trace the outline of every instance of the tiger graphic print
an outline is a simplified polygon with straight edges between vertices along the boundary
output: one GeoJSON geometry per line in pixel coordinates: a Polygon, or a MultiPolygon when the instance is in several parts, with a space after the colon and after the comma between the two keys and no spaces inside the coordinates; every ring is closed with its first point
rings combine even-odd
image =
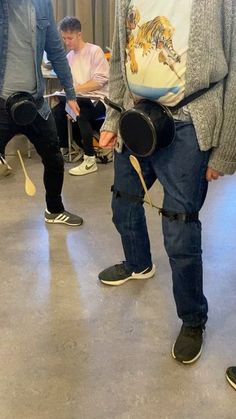
{"type": "Polygon", "coordinates": [[[190,27],[192,4],[192,0],[155,0],[149,0],[147,3],[142,0],[132,0],[127,4],[126,21],[126,70],[127,80],[131,91],[135,99],[144,98],[161,101],[164,105],[173,106],[177,103],[184,97],[185,87],[185,79],[188,45],[188,40],[190,32],[190,27]]]}
{"type": "Polygon", "coordinates": [[[135,48],[139,47],[143,49],[143,55],[145,55],[153,49],[160,50],[159,57],[159,61],[170,66],[173,72],[173,66],[170,61],[176,62],[180,62],[180,57],[173,47],[173,37],[174,29],[169,20],[164,16],[158,16],[151,20],[141,25],[138,30],[136,38],[133,36],[132,32],[137,26],[140,19],[140,14],[138,10],[132,7],[129,10],[127,18],[128,38],[127,48],[128,50],[128,56],[130,60],[130,67],[132,72],[138,72],[138,66],[135,57],[135,48]]]}

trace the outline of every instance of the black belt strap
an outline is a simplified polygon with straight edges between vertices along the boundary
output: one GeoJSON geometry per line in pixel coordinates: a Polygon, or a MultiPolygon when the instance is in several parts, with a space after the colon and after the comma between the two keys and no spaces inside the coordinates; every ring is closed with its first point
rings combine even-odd
{"type": "MultiPolygon", "coordinates": [[[[172,211],[168,211],[162,208],[155,206],[155,208],[158,209],[158,214],[166,217],[171,221],[182,221],[186,223],[191,222],[195,222],[199,220],[198,213],[199,212],[193,213],[177,213],[172,211]]],[[[111,192],[113,192],[116,198],[123,198],[129,200],[129,201],[138,203],[142,204],[146,202],[142,197],[124,192],[121,192],[115,189],[113,184],[111,187],[111,192]]]]}
{"type": "Polygon", "coordinates": [[[203,88],[182,99],[178,104],[172,107],[169,107],[172,113],[187,105],[204,94],[211,89],[221,81],[217,81],[217,82],[210,83],[209,87],[205,88],[203,88]]]}

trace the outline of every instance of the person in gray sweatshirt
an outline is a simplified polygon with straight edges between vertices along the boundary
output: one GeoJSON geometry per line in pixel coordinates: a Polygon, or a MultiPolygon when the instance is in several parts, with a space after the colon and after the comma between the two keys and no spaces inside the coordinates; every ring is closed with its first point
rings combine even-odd
{"type": "Polygon", "coordinates": [[[83,223],[83,219],[77,215],[65,210],[62,198],[62,189],[64,177],[64,163],[59,144],[55,122],[47,101],[43,98],[45,85],[41,69],[44,51],[46,54],[65,91],[67,103],[78,116],[80,111],[76,99],[72,77],[63,46],[56,25],[51,0],[0,0],[0,125],[0,176],[7,174],[12,170],[5,159],[5,150],[7,145],[16,134],[24,134],[34,146],[42,161],[44,169],[43,179],[45,190],[46,207],[44,217],[46,223],[55,224],[64,224],[70,226],[79,226],[83,223]]]}
{"type": "Polygon", "coordinates": [[[176,133],[166,146],[153,147],[146,155],[136,153],[147,188],[151,188],[157,178],[164,188],[163,207],[161,211],[164,243],[172,271],[173,291],[178,315],[182,322],[181,330],[172,348],[172,357],[186,365],[195,361],[201,356],[205,325],[207,321],[208,305],[203,290],[201,227],[198,214],[205,200],[209,180],[215,180],[225,174],[234,174],[236,167],[236,5],[235,0],[184,0],[163,2],[154,0],[117,0],[115,26],[110,72],[109,99],[117,104],[116,108],[108,108],[100,139],[100,146],[107,148],[115,148],[114,166],[115,170],[112,201],[113,221],[121,237],[125,260],[100,272],[99,279],[103,284],[120,285],[131,279],[149,279],[155,274],[143,205],[144,191],[138,175],[130,163],[130,155],[139,148],[139,142],[150,140],[150,121],[144,129],[142,117],[137,110],[138,105],[143,112],[148,107],[150,116],[157,105],[165,106],[166,113],[172,112],[168,119],[176,133]],[[136,112],[133,121],[125,111],[135,106],[136,112]],[[181,106],[183,99],[191,97],[190,103],[181,106]],[[121,106],[122,118],[117,110],[121,106]]]}

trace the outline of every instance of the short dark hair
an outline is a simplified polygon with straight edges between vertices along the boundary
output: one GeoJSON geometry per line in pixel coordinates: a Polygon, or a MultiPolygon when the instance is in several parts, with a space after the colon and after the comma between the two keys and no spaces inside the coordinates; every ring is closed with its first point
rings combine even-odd
{"type": "Polygon", "coordinates": [[[82,29],[80,21],[76,17],[66,16],[59,22],[58,27],[60,31],[65,32],[81,32],[81,28],[82,29]]]}

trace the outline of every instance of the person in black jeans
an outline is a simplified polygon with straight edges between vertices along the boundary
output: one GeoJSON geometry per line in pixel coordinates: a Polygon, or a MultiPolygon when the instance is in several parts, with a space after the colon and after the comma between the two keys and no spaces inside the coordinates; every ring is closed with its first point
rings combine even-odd
{"type": "Polygon", "coordinates": [[[4,156],[4,151],[7,144],[15,135],[21,133],[27,137],[35,147],[42,160],[44,167],[44,176],[43,178],[46,191],[46,200],[47,208],[45,214],[45,221],[49,223],[61,223],[74,226],[82,224],[83,221],[81,217],[72,214],[64,210],[61,195],[64,173],[64,161],[59,146],[54,118],[51,113],[46,121],[39,113],[36,118],[30,125],[20,126],[15,123],[11,119],[7,112],[3,107],[3,101],[0,99],[0,155],[4,156]]]}
{"type": "MultiPolygon", "coordinates": [[[[80,155],[83,157],[83,162],[77,166],[69,170],[70,174],[76,176],[85,175],[97,171],[96,157],[93,145],[93,132],[94,124],[98,115],[105,115],[105,107],[99,98],[108,94],[108,85],[109,65],[101,48],[98,46],[84,41],[81,30],[81,22],[75,17],[66,16],[59,24],[61,35],[66,47],[69,51],[67,55],[68,62],[71,69],[74,85],[80,110],[80,114],[76,124],[73,124],[73,139],[81,145],[84,153],[80,155]],[[94,96],[99,99],[96,101],[84,98],[79,98],[78,95],[94,96]]],[[[53,112],[56,122],[59,139],[61,148],[68,147],[67,121],[64,101],[60,99],[60,103],[53,108],[53,112]]]]}
{"type": "MultiPolygon", "coordinates": [[[[97,118],[101,117],[105,115],[105,108],[104,104],[99,100],[95,106],[89,99],[77,99],[77,102],[80,108],[80,114],[79,118],[76,123],[72,123],[73,141],[80,147],[81,151],[80,159],[84,154],[88,156],[94,156],[93,137],[93,131],[101,128],[98,124],[97,118]]],[[[60,147],[64,149],[68,149],[68,131],[66,114],[65,107],[65,99],[62,97],[58,97],[59,102],[52,110],[53,115],[55,119],[56,123],[60,147]]]]}
{"type": "Polygon", "coordinates": [[[64,164],[58,141],[55,122],[48,104],[43,97],[45,87],[41,70],[41,65],[44,51],[45,51],[66,93],[66,100],[75,113],[79,115],[79,108],[77,103],[70,70],[54,19],[51,0],[39,0],[35,3],[31,0],[10,0],[0,0],[0,15],[2,19],[0,27],[0,47],[1,51],[0,66],[0,174],[6,174],[11,169],[5,160],[5,147],[15,134],[25,134],[35,147],[42,160],[44,167],[44,183],[46,191],[46,201],[45,222],[50,223],[57,223],[78,226],[82,224],[83,218],[65,211],[62,201],[61,194],[63,182],[64,164]],[[15,118],[11,111],[7,107],[10,98],[20,91],[31,96],[37,109],[34,115],[35,119],[26,120],[24,110],[21,116],[25,121],[15,118]],[[31,13],[33,8],[36,13],[31,13]]]}

